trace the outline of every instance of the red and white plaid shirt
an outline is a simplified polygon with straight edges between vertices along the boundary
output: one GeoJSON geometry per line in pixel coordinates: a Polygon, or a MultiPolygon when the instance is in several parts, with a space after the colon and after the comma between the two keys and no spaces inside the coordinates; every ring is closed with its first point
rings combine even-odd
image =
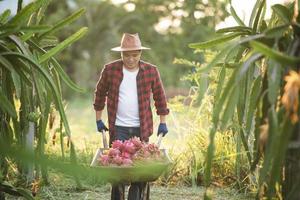
{"type": "MultiPolygon", "coordinates": [[[[167,103],[165,94],[160,75],[156,67],[153,65],[140,60],[139,65],[139,71],[137,75],[137,88],[138,96],[139,112],[140,122],[141,140],[148,141],[150,136],[153,132],[153,120],[150,103],[151,101],[151,91],[153,95],[154,103],[156,109],[156,113],[159,115],[166,115],[169,113],[169,109],[167,107],[167,103]]],[[[108,115],[110,137],[114,138],[115,132],[115,127],[116,115],[118,107],[119,91],[119,87],[122,81],[123,77],[123,64],[122,60],[117,60],[105,65],[102,71],[98,82],[96,86],[94,100],[94,108],[97,112],[104,109],[106,100],[107,100],[107,109],[108,115]]]]}

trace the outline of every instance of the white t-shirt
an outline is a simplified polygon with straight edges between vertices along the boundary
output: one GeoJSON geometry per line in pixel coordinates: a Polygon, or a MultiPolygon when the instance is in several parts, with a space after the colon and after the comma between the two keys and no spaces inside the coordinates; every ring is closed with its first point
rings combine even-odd
{"type": "Polygon", "coordinates": [[[138,104],[137,85],[136,78],[139,70],[133,71],[128,71],[124,66],[123,68],[123,79],[120,85],[119,89],[118,110],[117,108],[116,120],[115,125],[119,126],[132,127],[138,127],[140,126],[139,113],[138,104]]]}

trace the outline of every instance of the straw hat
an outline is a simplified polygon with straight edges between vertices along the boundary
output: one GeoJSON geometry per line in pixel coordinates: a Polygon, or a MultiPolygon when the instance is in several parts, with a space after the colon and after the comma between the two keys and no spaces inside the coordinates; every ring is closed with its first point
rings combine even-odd
{"type": "Polygon", "coordinates": [[[121,45],[118,47],[113,48],[110,50],[115,51],[125,51],[142,50],[146,50],[151,48],[143,47],[141,44],[141,42],[138,33],[133,34],[125,33],[124,33],[121,41],[121,45]]]}

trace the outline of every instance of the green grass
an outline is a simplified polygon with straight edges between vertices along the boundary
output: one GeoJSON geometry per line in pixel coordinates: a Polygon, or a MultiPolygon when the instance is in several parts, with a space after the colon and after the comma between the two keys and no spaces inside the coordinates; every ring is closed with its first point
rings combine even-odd
{"type": "MultiPolygon", "coordinates": [[[[65,200],[69,199],[84,200],[105,200],[110,199],[110,184],[101,185],[93,184],[85,182],[82,189],[78,189],[76,188],[72,179],[63,175],[52,172],[51,175],[50,186],[43,186],[36,197],[37,200],[65,200]]],[[[152,183],[150,188],[151,194],[150,196],[151,200],[183,200],[187,199],[192,200],[199,200],[203,199],[204,187],[189,187],[181,185],[177,186],[172,186],[166,187],[160,186],[152,183]]],[[[221,188],[213,188],[213,199],[220,200],[248,200],[252,199],[251,197],[246,195],[240,194],[233,190],[221,188]]],[[[7,196],[7,200],[21,200],[23,199],[11,196],[7,196]]],[[[126,188],[126,195],[128,192],[128,185],[126,188]]]]}

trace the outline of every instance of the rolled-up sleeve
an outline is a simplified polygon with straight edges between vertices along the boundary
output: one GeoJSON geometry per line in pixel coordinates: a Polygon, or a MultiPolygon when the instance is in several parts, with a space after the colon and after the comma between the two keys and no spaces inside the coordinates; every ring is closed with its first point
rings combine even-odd
{"type": "Polygon", "coordinates": [[[156,106],[156,111],[157,115],[165,115],[169,114],[169,110],[167,106],[167,102],[165,93],[162,82],[160,76],[160,75],[156,67],[154,69],[154,80],[152,84],[152,90],[154,102],[155,108],[156,106]]]}
{"type": "Polygon", "coordinates": [[[108,81],[107,68],[105,65],[102,71],[99,79],[96,85],[94,96],[94,109],[97,111],[103,110],[104,109],[107,96],[109,84],[108,81]]]}

